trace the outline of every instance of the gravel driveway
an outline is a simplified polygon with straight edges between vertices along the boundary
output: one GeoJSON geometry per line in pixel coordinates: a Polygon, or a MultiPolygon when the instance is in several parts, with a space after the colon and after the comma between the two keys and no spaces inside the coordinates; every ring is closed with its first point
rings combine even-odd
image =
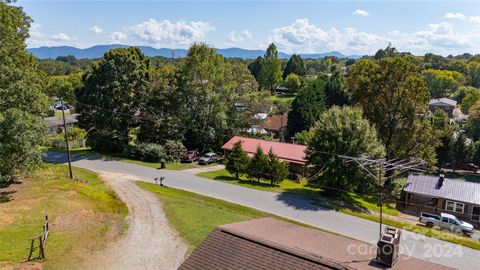
{"type": "Polygon", "coordinates": [[[129,210],[128,221],[129,227],[125,235],[120,239],[115,242],[110,243],[106,249],[92,256],[86,264],[80,267],[84,269],[122,269],[126,270],[137,269],[177,269],[184,260],[187,245],[182,242],[177,232],[170,227],[164,214],[159,201],[153,194],[138,187],[133,181],[138,180],[133,176],[124,174],[102,173],[101,176],[127,205],[129,210]]]}

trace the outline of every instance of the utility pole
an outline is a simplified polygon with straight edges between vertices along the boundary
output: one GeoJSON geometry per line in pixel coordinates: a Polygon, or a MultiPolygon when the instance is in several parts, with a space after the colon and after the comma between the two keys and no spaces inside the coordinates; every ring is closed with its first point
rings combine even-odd
{"type": "Polygon", "coordinates": [[[382,174],[381,170],[378,170],[378,178],[379,190],[378,201],[377,205],[380,209],[379,222],[379,235],[380,239],[382,235],[383,212],[382,214],[383,206],[382,200],[383,194],[383,186],[381,180],[382,174]]]}
{"type": "Polygon", "coordinates": [[[68,140],[68,134],[65,116],[63,99],[60,99],[61,102],[62,112],[63,123],[65,140],[67,151],[67,158],[68,162],[69,172],[70,179],[73,179],[73,175],[72,170],[71,163],[70,148],[68,140]]]}

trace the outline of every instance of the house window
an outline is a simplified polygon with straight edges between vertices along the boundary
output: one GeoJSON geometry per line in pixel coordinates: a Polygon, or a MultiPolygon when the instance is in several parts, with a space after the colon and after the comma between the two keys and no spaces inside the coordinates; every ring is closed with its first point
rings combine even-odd
{"type": "Polygon", "coordinates": [[[464,207],[465,207],[464,203],[455,202],[451,201],[446,201],[446,203],[445,210],[454,212],[463,213],[464,213],[464,207]]]}

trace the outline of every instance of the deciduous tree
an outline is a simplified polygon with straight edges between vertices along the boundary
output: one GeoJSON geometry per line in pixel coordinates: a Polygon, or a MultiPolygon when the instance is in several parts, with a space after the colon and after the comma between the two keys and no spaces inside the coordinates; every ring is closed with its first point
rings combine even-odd
{"type": "Polygon", "coordinates": [[[312,170],[312,175],[318,176],[311,180],[327,187],[349,191],[358,191],[365,192],[372,188],[377,183],[357,166],[357,164],[339,158],[331,154],[337,154],[357,157],[365,155],[373,159],[385,157],[385,150],[380,140],[374,127],[362,116],[363,112],[360,108],[345,107],[341,108],[336,106],[324,112],[311,130],[311,135],[309,136],[306,154],[309,165],[312,170]]]}
{"type": "Polygon", "coordinates": [[[129,48],[123,48],[113,49],[105,53],[101,61],[90,70],[84,77],[84,86],[75,93],[78,101],[77,110],[81,114],[79,120],[83,127],[91,129],[87,137],[87,143],[93,148],[98,150],[120,152],[129,144],[129,130],[137,126],[135,115],[141,112],[141,106],[147,92],[147,88],[149,77],[149,61],[138,48],[131,47],[129,48]]]}

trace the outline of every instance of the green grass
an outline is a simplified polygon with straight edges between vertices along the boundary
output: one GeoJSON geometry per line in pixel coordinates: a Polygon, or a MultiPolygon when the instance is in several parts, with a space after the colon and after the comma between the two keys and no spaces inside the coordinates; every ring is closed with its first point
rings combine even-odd
{"type": "Polygon", "coordinates": [[[295,96],[284,96],[286,97],[275,95],[273,95],[269,98],[273,101],[278,101],[285,102],[291,104],[295,98],[295,96]]]}
{"type": "Polygon", "coordinates": [[[142,182],[136,182],[140,187],[156,194],[161,202],[162,207],[171,226],[176,229],[182,238],[189,246],[189,252],[192,252],[208,235],[213,229],[219,225],[253,219],[272,215],[246,207],[224,201],[177,189],[163,187],[153,184],[142,182]]]}
{"type": "Polygon", "coordinates": [[[15,184],[9,187],[18,192],[11,194],[11,200],[0,204],[0,261],[0,267],[16,264],[27,259],[30,245],[30,238],[37,236],[41,233],[45,214],[49,216],[50,228],[44,268],[61,268],[81,260],[88,251],[103,248],[107,243],[106,234],[112,229],[119,233],[112,233],[111,237],[119,236],[124,226],[124,218],[128,211],[124,203],[120,201],[112,190],[103,183],[94,172],[74,167],[74,174],[79,181],[73,181],[67,178],[67,167],[63,165],[44,164],[40,169],[20,184],[15,184]]]}

